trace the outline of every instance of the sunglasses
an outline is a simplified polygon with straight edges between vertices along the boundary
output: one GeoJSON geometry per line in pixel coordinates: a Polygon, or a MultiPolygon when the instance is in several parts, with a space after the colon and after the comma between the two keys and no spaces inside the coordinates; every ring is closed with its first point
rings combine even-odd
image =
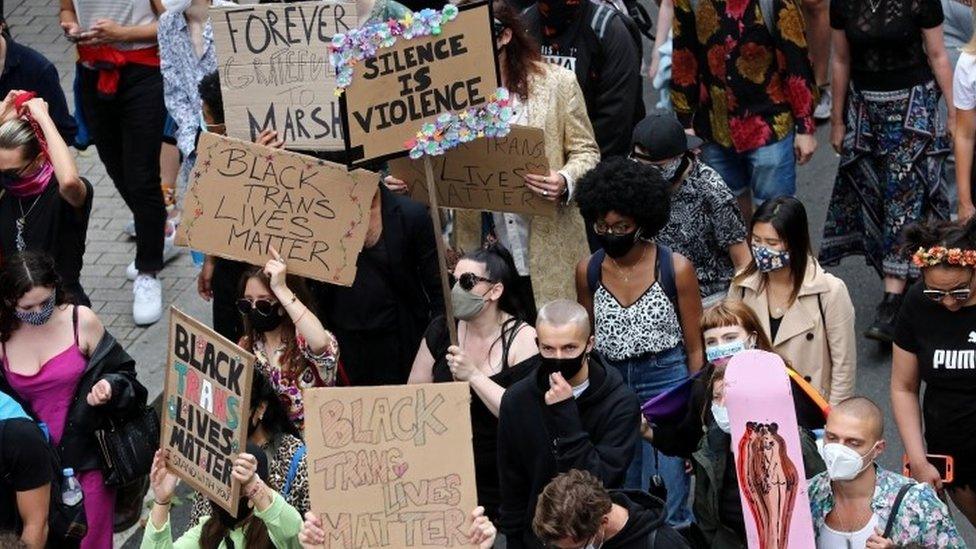
{"type": "Polygon", "coordinates": [[[940,302],[947,297],[949,297],[955,301],[960,302],[966,301],[970,298],[972,291],[970,288],[958,288],[960,289],[945,290],[924,289],[922,292],[924,296],[935,302],[940,302]]]}
{"type": "Polygon", "coordinates": [[[36,159],[23,166],[19,168],[0,170],[0,177],[7,179],[17,179],[25,176],[26,172],[35,164],[36,159]]]}
{"type": "Polygon", "coordinates": [[[482,282],[491,283],[495,282],[487,278],[481,277],[470,272],[466,272],[461,274],[459,278],[456,278],[452,273],[449,277],[452,287],[459,283],[461,288],[466,291],[471,291],[477,283],[482,282]]]}
{"type": "Polygon", "coordinates": [[[661,159],[655,159],[645,154],[639,152],[633,149],[628,157],[633,160],[637,160],[650,163],[657,162],[661,159]]]}
{"type": "Polygon", "coordinates": [[[245,315],[249,314],[252,310],[257,310],[258,313],[263,316],[272,316],[276,307],[278,306],[278,302],[273,300],[259,299],[253,301],[246,298],[242,298],[236,301],[237,308],[240,313],[245,315]]]}

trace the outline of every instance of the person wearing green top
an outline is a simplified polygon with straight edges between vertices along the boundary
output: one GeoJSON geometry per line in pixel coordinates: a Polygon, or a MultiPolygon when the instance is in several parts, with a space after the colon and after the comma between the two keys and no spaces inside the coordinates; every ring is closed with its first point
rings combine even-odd
{"type": "Polygon", "coordinates": [[[170,503],[179,478],[169,470],[167,463],[168,450],[158,450],[155,455],[150,474],[154,503],[141,545],[141,549],[186,549],[202,547],[224,549],[251,547],[274,547],[278,549],[300,549],[298,535],[302,526],[302,520],[298,511],[286,502],[282,496],[266,485],[263,479],[268,477],[267,457],[258,447],[249,443],[245,452],[239,454],[233,461],[232,478],[242,485],[242,494],[236,518],[211,501],[212,515],[204,518],[177,540],[173,540],[169,516],[170,503]]]}

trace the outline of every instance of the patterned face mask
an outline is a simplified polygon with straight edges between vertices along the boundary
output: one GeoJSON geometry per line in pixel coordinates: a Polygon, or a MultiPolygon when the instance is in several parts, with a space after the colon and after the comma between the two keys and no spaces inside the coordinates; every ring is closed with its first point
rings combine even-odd
{"type": "Polygon", "coordinates": [[[673,158],[664,163],[655,165],[661,175],[665,180],[670,182],[673,181],[678,173],[679,169],[683,164],[684,156],[681,157],[673,158]]]}
{"type": "Polygon", "coordinates": [[[784,268],[790,265],[790,255],[789,251],[784,251],[774,250],[766,247],[753,245],[752,248],[753,256],[759,271],[765,273],[784,268]]]}
{"type": "Polygon", "coordinates": [[[20,321],[33,326],[39,326],[44,324],[50,319],[53,314],[55,305],[55,292],[52,292],[50,296],[44,303],[39,311],[34,311],[24,312],[19,310],[15,311],[15,315],[20,321]]]}

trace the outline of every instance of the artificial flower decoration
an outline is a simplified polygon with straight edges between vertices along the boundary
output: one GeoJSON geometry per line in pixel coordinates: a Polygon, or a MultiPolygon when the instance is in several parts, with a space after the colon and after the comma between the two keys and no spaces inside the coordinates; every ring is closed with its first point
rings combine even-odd
{"type": "Polygon", "coordinates": [[[409,151],[410,158],[417,159],[425,155],[432,156],[440,155],[462,143],[466,143],[481,137],[504,137],[509,133],[511,121],[514,115],[508,90],[504,88],[498,88],[489,98],[487,103],[477,108],[471,108],[455,113],[444,113],[437,117],[434,122],[424,124],[414,138],[406,142],[405,146],[409,151]]]}
{"type": "Polygon", "coordinates": [[[976,250],[966,250],[958,248],[949,249],[943,246],[936,246],[926,249],[921,247],[913,254],[912,261],[916,267],[923,268],[944,264],[966,267],[976,267],[976,250]]]}

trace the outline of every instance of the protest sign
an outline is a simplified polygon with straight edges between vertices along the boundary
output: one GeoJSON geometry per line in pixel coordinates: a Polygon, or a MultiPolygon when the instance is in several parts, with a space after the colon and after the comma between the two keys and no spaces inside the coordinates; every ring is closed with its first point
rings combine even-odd
{"type": "Polygon", "coordinates": [[[289,273],[341,285],[351,285],[355,277],[357,257],[363,246],[369,223],[371,201],[377,190],[379,175],[363,170],[347,171],[347,167],[306,156],[204,132],[198,144],[197,158],[184,204],[184,218],[178,228],[177,243],[217,256],[263,265],[271,258],[270,248],[275,248],[287,264],[289,273]]]}
{"type": "Polygon", "coordinates": [[[168,357],[166,364],[160,448],[169,449],[168,468],[195,489],[236,517],[241,485],[231,477],[232,461],[246,446],[251,386],[255,357],[199,322],[172,307],[170,317],[168,357]]]}
{"type": "Polygon", "coordinates": [[[390,47],[378,49],[374,56],[357,63],[351,80],[342,97],[343,126],[346,143],[355,164],[371,160],[386,159],[406,154],[405,144],[415,136],[425,123],[432,122],[440,115],[486,105],[499,86],[489,3],[459,7],[457,18],[444,24],[440,33],[411,39],[401,37],[390,47]]]}
{"type": "Polygon", "coordinates": [[[211,8],[210,12],[217,55],[227,135],[250,141],[265,128],[275,129],[288,147],[312,150],[339,150],[343,148],[341,113],[338,98],[334,96],[335,76],[327,51],[333,35],[346,32],[359,26],[355,1],[341,0],[211,8]]]}
{"type": "Polygon", "coordinates": [[[398,547],[435,548],[468,546],[467,535],[471,512],[477,504],[470,418],[470,392],[468,383],[440,383],[400,386],[310,389],[305,391],[307,462],[312,510],[321,517],[326,536],[325,548],[398,547]]]}
{"type": "MultiPolygon", "coordinates": [[[[506,137],[484,138],[461,144],[441,156],[429,157],[433,165],[434,181],[440,207],[505,212],[534,215],[553,216],[555,212],[555,203],[541,197],[529,189],[524,182],[524,174],[549,175],[549,166],[545,153],[545,139],[543,129],[514,126],[506,137]]],[[[391,160],[388,165],[391,175],[406,182],[410,188],[411,198],[423,203],[428,203],[428,192],[423,159],[404,159],[391,160]]]]}

